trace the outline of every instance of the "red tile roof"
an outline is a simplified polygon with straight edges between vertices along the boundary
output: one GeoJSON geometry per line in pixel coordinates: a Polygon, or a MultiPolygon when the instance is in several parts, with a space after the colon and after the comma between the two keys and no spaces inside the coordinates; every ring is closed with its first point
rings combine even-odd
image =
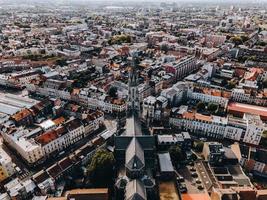
{"type": "Polygon", "coordinates": [[[245,113],[255,114],[265,118],[267,118],[267,107],[264,107],[252,105],[239,103],[238,103],[233,102],[228,104],[228,111],[231,112],[236,112],[244,114],[245,113]]]}

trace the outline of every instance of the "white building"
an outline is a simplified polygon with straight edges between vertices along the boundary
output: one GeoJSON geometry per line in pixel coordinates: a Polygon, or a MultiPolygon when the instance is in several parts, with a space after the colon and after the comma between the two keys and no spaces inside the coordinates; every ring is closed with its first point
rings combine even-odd
{"type": "Polygon", "coordinates": [[[26,138],[29,133],[30,135],[30,132],[21,127],[17,129],[13,129],[11,128],[6,130],[2,130],[1,132],[2,136],[6,143],[12,147],[14,149],[30,164],[32,164],[40,160],[44,157],[44,154],[42,150],[40,145],[39,145],[32,139],[28,139],[26,138]]]}
{"type": "Polygon", "coordinates": [[[187,98],[187,94],[188,90],[191,86],[192,85],[188,82],[178,82],[170,88],[168,88],[164,90],[161,92],[161,96],[167,98],[170,105],[176,105],[180,103],[186,98],[187,98]]]}
{"type": "Polygon", "coordinates": [[[244,115],[244,119],[245,119],[247,124],[247,128],[244,137],[243,142],[251,144],[258,145],[260,142],[263,131],[266,129],[264,124],[260,118],[261,117],[257,115],[247,114],[249,113],[245,114],[244,115]]]}
{"type": "MultiPolygon", "coordinates": [[[[10,156],[1,148],[0,149],[0,165],[1,165],[0,167],[1,173],[0,177],[4,179],[5,178],[12,176],[15,172],[15,169],[14,169],[12,160],[10,156]]],[[[2,181],[1,179],[0,181],[2,181]]]]}
{"type": "Polygon", "coordinates": [[[21,127],[15,128],[4,127],[1,132],[3,138],[7,144],[17,151],[17,153],[21,155],[29,164],[35,164],[38,162],[42,162],[53,154],[55,153],[59,153],[71,145],[81,140],[88,135],[99,128],[100,124],[103,123],[103,114],[100,112],[96,112],[87,118],[81,121],[81,120],[75,118],[71,118],[63,124],[58,127],[47,129],[49,130],[38,128],[30,132],[30,131],[21,127]]]}
{"type": "Polygon", "coordinates": [[[182,106],[177,110],[173,110],[173,111],[169,120],[170,124],[184,130],[214,138],[218,138],[222,139],[225,138],[237,141],[242,141],[246,143],[257,145],[260,143],[261,138],[263,131],[267,129],[264,124],[261,120],[259,116],[249,114],[245,114],[243,119],[241,118],[236,118],[230,117],[226,118],[215,116],[207,116],[192,112],[188,112],[188,106],[182,106]]]}
{"type": "Polygon", "coordinates": [[[15,179],[14,179],[5,185],[4,186],[9,195],[10,195],[11,199],[30,199],[32,195],[34,192],[34,190],[36,187],[35,183],[30,179],[23,181],[17,178],[15,179]]]}
{"type": "Polygon", "coordinates": [[[198,100],[206,103],[214,103],[219,105],[224,108],[226,108],[228,104],[228,101],[230,101],[226,98],[218,96],[215,96],[207,94],[195,92],[187,92],[188,96],[186,96],[190,99],[198,100]]]}
{"type": "Polygon", "coordinates": [[[28,91],[36,93],[45,96],[60,98],[66,100],[75,100],[84,105],[88,106],[89,108],[94,110],[99,109],[103,110],[102,111],[111,113],[114,112],[122,112],[126,110],[126,104],[122,99],[118,99],[113,101],[107,101],[104,95],[94,97],[90,97],[88,93],[83,91],[79,95],[75,96],[75,99],[72,96],[69,91],[65,90],[61,90],[52,88],[44,87],[40,87],[33,84],[27,84],[26,86],[28,91]]]}
{"type": "Polygon", "coordinates": [[[174,67],[176,70],[176,71],[175,75],[177,80],[181,79],[189,74],[198,68],[197,66],[196,59],[195,57],[187,57],[182,59],[177,63],[175,63],[174,67]]]}
{"type": "Polygon", "coordinates": [[[144,119],[151,118],[153,119],[155,117],[155,113],[156,101],[157,101],[156,97],[152,96],[148,96],[148,97],[144,99],[143,104],[143,109],[142,116],[144,119]]]}
{"type": "Polygon", "coordinates": [[[247,102],[249,100],[250,96],[250,94],[244,92],[246,91],[244,89],[240,89],[234,88],[231,93],[231,97],[233,101],[242,102],[247,102]]]}

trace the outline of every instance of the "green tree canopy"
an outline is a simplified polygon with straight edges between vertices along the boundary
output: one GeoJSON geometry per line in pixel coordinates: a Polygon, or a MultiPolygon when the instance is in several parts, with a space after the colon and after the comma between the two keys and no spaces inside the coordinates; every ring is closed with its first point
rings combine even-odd
{"type": "Polygon", "coordinates": [[[205,109],[205,103],[204,103],[201,101],[200,100],[197,104],[196,108],[198,109],[196,110],[200,110],[200,111],[205,109]]]}
{"type": "Polygon", "coordinates": [[[243,35],[240,37],[243,43],[247,41],[248,39],[249,41],[249,37],[247,35],[243,35]]]}
{"type": "Polygon", "coordinates": [[[202,141],[196,141],[198,142],[194,142],[194,147],[197,152],[202,152],[204,144],[204,142],[202,141]]]}
{"type": "Polygon", "coordinates": [[[111,45],[115,44],[130,43],[132,42],[132,39],[130,35],[118,34],[120,35],[115,35],[108,40],[108,44],[111,45]]]}
{"type": "Polygon", "coordinates": [[[114,98],[118,97],[117,96],[117,88],[112,86],[113,87],[110,87],[108,92],[109,96],[113,97],[114,98]]]}
{"type": "Polygon", "coordinates": [[[60,65],[62,67],[66,65],[67,65],[67,63],[65,59],[57,59],[56,61],[56,65],[60,65]]]}
{"type": "Polygon", "coordinates": [[[90,165],[88,167],[88,173],[90,181],[95,187],[108,187],[112,182],[114,171],[115,160],[114,155],[106,150],[102,149],[101,149],[97,151],[92,158],[90,165]]]}
{"type": "Polygon", "coordinates": [[[267,139],[267,130],[264,130],[262,134],[262,137],[267,139]]]}
{"type": "Polygon", "coordinates": [[[228,81],[227,88],[229,89],[231,89],[235,88],[236,84],[234,81],[228,81]]]}
{"type": "Polygon", "coordinates": [[[218,104],[210,103],[209,102],[207,109],[207,110],[211,112],[215,112],[218,108],[219,107],[218,104]]]}
{"type": "Polygon", "coordinates": [[[171,158],[175,165],[176,164],[180,164],[181,162],[185,160],[185,155],[182,151],[179,145],[174,146],[170,147],[169,151],[170,155],[171,158]]]}
{"type": "Polygon", "coordinates": [[[263,84],[263,88],[267,88],[267,79],[266,79],[262,82],[263,84]]]}
{"type": "Polygon", "coordinates": [[[233,37],[230,38],[230,39],[235,45],[239,45],[243,43],[241,42],[243,42],[241,37],[235,36],[233,37]]]}

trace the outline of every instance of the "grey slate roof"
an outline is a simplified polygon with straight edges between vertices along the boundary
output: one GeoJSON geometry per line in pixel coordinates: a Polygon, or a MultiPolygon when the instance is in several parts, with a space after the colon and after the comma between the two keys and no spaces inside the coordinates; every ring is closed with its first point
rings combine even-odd
{"type": "Polygon", "coordinates": [[[143,184],[140,180],[136,179],[135,179],[131,181],[126,185],[125,200],[147,200],[146,195],[146,193],[145,188],[143,184]]]}
{"type": "MultiPolygon", "coordinates": [[[[148,135],[143,135],[141,136],[137,136],[136,138],[141,146],[143,150],[150,149],[154,149],[155,147],[155,143],[156,141],[154,136],[148,135]]],[[[129,136],[121,136],[123,135],[115,137],[115,146],[117,150],[126,150],[131,142],[133,137],[129,136]]]]}
{"type": "Polygon", "coordinates": [[[174,172],[174,170],[171,160],[170,155],[167,151],[167,153],[164,153],[158,154],[159,159],[159,163],[161,172],[174,172]]]}
{"type": "Polygon", "coordinates": [[[132,169],[140,169],[144,167],[145,165],[144,152],[141,146],[136,138],[134,137],[128,147],[126,151],[125,160],[125,164],[127,168],[131,170],[132,169]]]}
{"type": "Polygon", "coordinates": [[[137,116],[135,115],[133,115],[129,117],[126,120],[126,130],[125,135],[130,136],[135,136],[142,135],[142,132],[141,123],[137,116]]]}

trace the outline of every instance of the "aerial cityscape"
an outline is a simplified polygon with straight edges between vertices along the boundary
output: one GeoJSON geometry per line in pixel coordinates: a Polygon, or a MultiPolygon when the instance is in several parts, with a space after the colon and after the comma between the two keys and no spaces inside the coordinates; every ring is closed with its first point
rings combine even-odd
{"type": "Polygon", "coordinates": [[[225,0],[156,0],[109,0],[0,0],[0,200],[267,200],[267,0],[225,0]]]}

